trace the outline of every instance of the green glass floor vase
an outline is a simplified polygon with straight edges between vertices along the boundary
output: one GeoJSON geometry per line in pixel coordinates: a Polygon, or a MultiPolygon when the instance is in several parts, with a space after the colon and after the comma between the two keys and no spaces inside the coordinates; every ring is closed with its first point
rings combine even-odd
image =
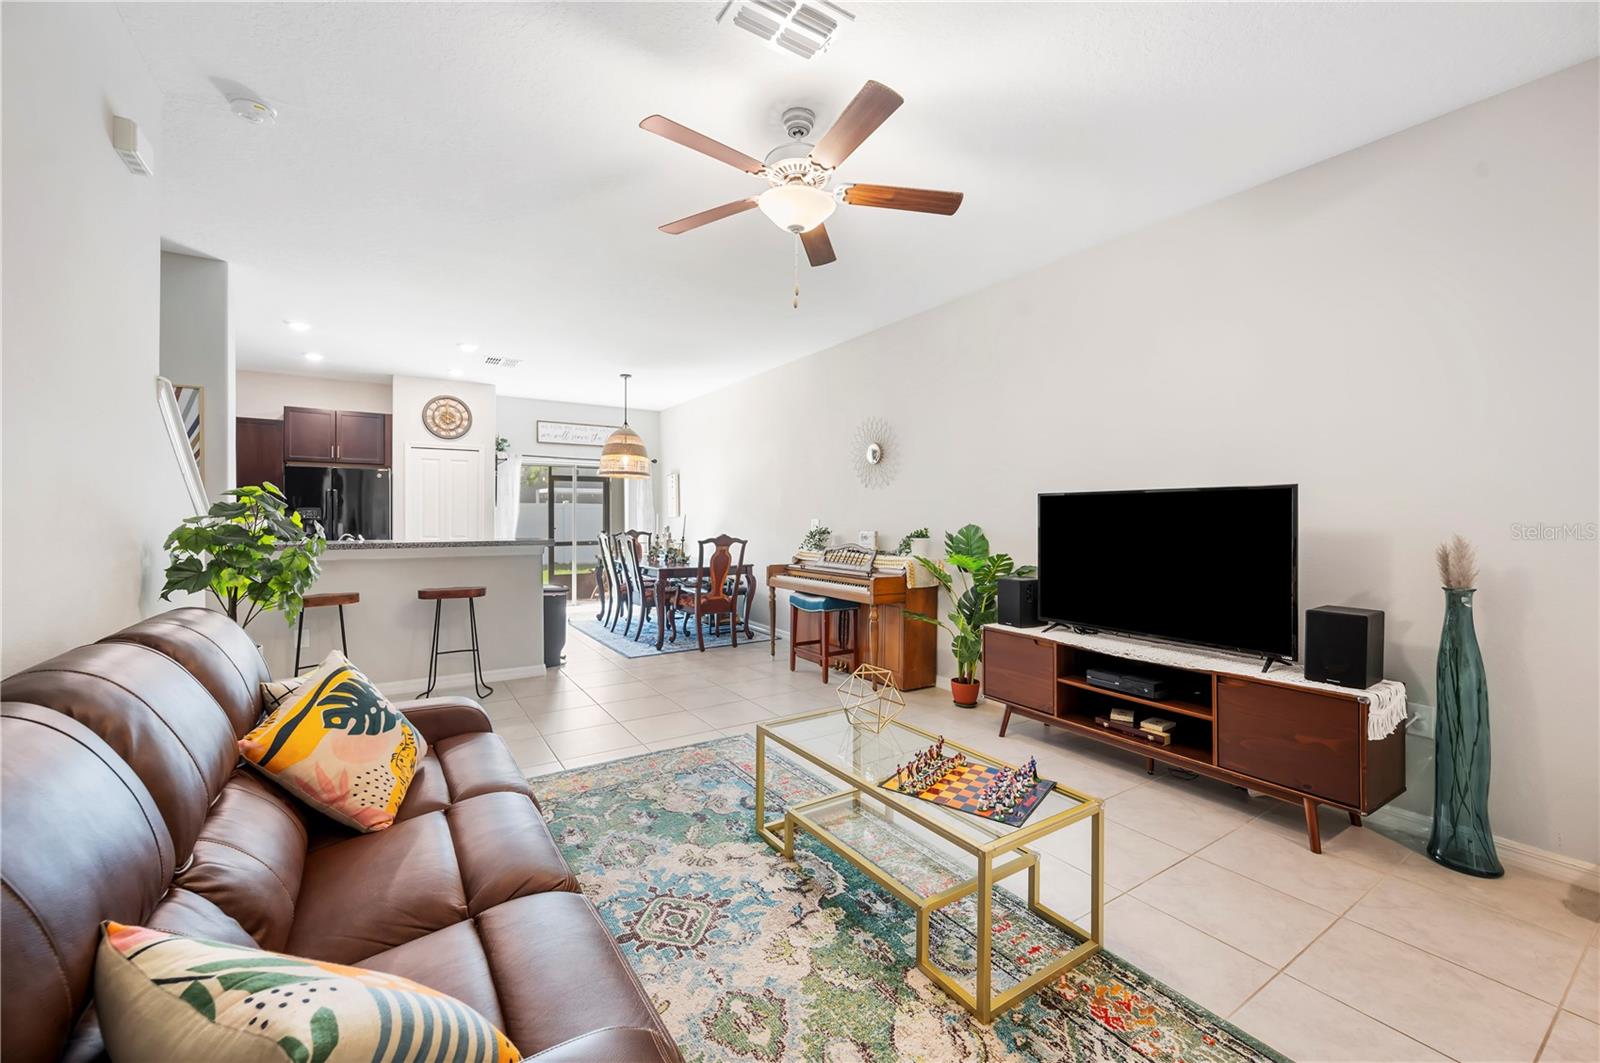
{"type": "Polygon", "coordinates": [[[1445,588],[1445,612],[1437,663],[1434,818],[1426,853],[1436,862],[1457,871],[1482,877],[1499,877],[1505,873],[1496,852],[1488,811],[1491,760],[1489,706],[1483,662],[1475,632],[1472,608],[1474,589],[1445,588]]]}

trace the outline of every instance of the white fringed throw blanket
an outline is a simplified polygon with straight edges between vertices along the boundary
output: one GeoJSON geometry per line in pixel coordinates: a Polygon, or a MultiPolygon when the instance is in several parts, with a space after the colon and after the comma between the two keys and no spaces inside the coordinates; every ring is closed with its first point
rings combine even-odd
{"type": "MultiPolygon", "coordinates": [[[[1060,629],[1045,633],[1043,628],[1001,628],[1005,630],[1037,636],[1086,650],[1141,662],[1257,678],[1261,677],[1261,661],[1242,658],[1196,648],[1107,635],[1091,635],[1060,629]]],[[[1368,739],[1374,741],[1389,737],[1407,718],[1406,688],[1399,681],[1383,680],[1364,691],[1308,680],[1300,666],[1275,664],[1264,677],[1274,682],[1344,695],[1368,703],[1368,739]]]]}

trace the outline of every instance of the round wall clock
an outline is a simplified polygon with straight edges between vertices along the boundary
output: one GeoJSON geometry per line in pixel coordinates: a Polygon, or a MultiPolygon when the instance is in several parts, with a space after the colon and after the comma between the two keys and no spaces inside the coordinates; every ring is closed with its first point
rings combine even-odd
{"type": "Polygon", "coordinates": [[[434,436],[444,439],[457,439],[470,431],[473,417],[468,406],[461,400],[453,396],[442,395],[429,400],[423,409],[422,418],[424,425],[434,436]]]}
{"type": "Polygon", "coordinates": [[[857,426],[850,443],[850,458],[853,469],[860,483],[865,487],[874,488],[885,486],[894,478],[897,467],[894,433],[888,423],[878,418],[869,418],[857,426]]]}

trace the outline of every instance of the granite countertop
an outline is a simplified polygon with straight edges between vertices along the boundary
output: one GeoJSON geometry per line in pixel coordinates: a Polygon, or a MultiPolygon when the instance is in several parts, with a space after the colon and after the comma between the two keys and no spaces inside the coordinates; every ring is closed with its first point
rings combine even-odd
{"type": "Polygon", "coordinates": [[[532,538],[498,540],[445,541],[433,540],[401,540],[327,541],[327,551],[385,550],[400,549],[442,549],[482,547],[537,546],[550,545],[548,540],[532,538]]]}

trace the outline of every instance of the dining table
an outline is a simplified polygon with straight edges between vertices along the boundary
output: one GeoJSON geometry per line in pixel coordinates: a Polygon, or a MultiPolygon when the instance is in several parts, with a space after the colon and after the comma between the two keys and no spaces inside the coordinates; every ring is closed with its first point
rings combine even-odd
{"type": "MultiPolygon", "coordinates": [[[[673,565],[641,564],[638,569],[643,579],[653,581],[659,589],[671,581],[678,580],[688,583],[709,576],[709,567],[693,564],[673,565]]],[[[749,562],[740,566],[730,566],[727,573],[730,577],[737,574],[741,582],[745,601],[742,625],[745,636],[753,639],[750,620],[756,589],[755,566],[749,562]]],[[[660,650],[663,646],[670,608],[668,594],[656,593],[657,626],[656,649],[660,650]]]]}

